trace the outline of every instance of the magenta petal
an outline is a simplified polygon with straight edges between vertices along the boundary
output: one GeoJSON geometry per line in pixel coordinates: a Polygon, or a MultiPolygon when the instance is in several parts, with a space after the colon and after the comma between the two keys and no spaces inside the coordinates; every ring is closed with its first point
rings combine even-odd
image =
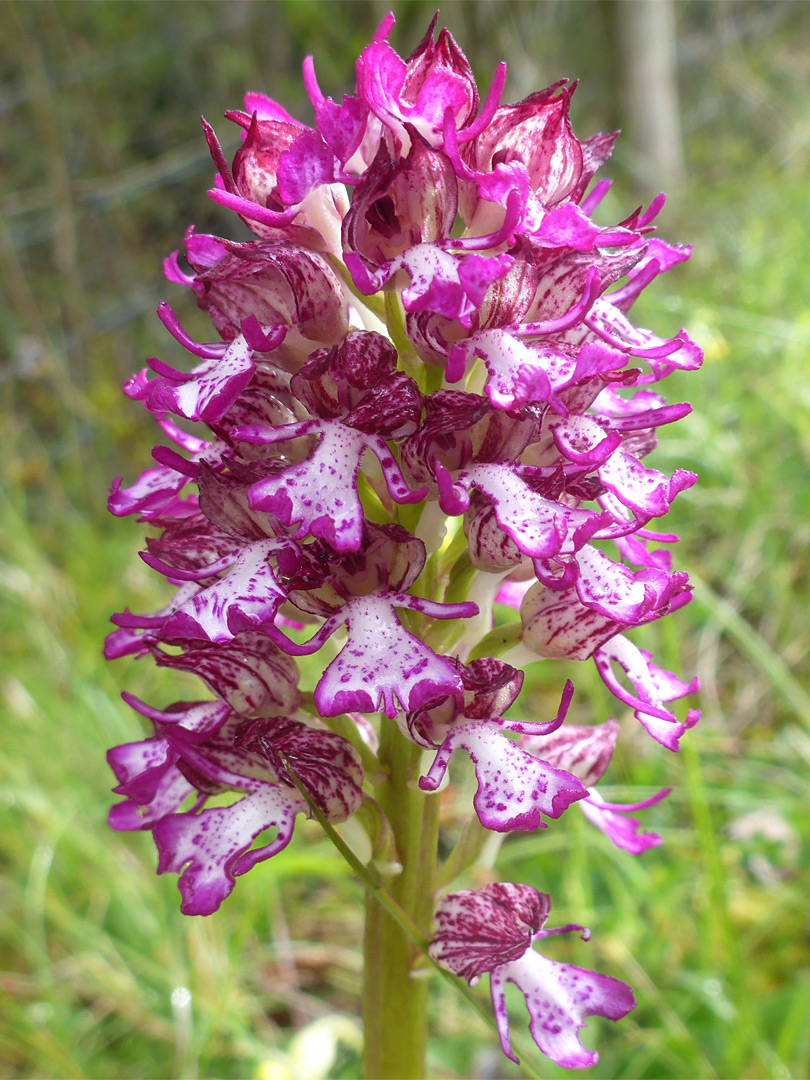
{"type": "Polygon", "coordinates": [[[458,272],[459,280],[466,294],[474,308],[479,308],[483,302],[485,294],[490,285],[504,276],[512,266],[514,261],[510,255],[488,256],[468,254],[459,261],[458,272]]]}
{"type": "Polygon", "coordinates": [[[391,265],[391,270],[401,265],[408,271],[411,279],[409,286],[402,291],[403,304],[407,312],[430,311],[450,319],[457,318],[465,325],[469,325],[470,315],[480,307],[489,285],[506,274],[514,262],[512,256],[502,255],[489,257],[471,254],[459,258],[433,244],[425,243],[411,247],[391,265]]]}
{"type": "Polygon", "coordinates": [[[173,469],[162,466],[148,469],[129,488],[123,488],[121,478],[116,479],[113,483],[107,505],[110,512],[116,516],[123,516],[135,513],[140,514],[145,520],[165,514],[175,501],[179,492],[188,483],[189,477],[173,469]]]}
{"type": "Polygon", "coordinates": [[[530,401],[550,401],[560,415],[566,415],[566,408],[554,389],[563,384],[573,371],[574,363],[564,348],[555,344],[529,346],[512,333],[493,329],[478,333],[470,339],[467,351],[483,358],[489,374],[485,390],[492,405],[497,408],[508,410],[530,401]]]}
{"type": "Polygon", "coordinates": [[[259,120],[275,120],[295,124],[299,123],[280,104],[263,93],[257,92],[247,92],[244,97],[245,109],[249,115],[256,114],[259,120]]]}
{"type": "Polygon", "coordinates": [[[408,124],[433,145],[439,145],[441,141],[442,120],[446,109],[450,109],[462,126],[477,112],[479,99],[472,72],[466,59],[447,30],[441,32],[438,43],[433,41],[433,23],[412,55],[404,62],[385,40],[390,24],[383,35],[379,32],[357,60],[357,93],[390,131],[397,147],[401,147],[407,137],[404,123],[408,124]]]}
{"type": "Polygon", "coordinates": [[[196,595],[200,587],[192,581],[180,586],[168,605],[154,613],[141,615],[134,614],[128,610],[112,615],[111,621],[121,628],[106,637],[104,648],[105,659],[115,659],[127,655],[142,654],[158,639],[163,626],[172,613],[196,595]]]}
{"type": "Polygon", "coordinates": [[[227,253],[226,249],[214,235],[196,232],[194,226],[190,226],[185,235],[185,245],[189,261],[196,268],[209,268],[215,266],[227,253]]]}
{"type": "Polygon", "coordinates": [[[288,208],[283,211],[273,211],[261,206],[252,200],[214,187],[207,192],[208,196],[214,201],[227,208],[232,209],[242,217],[272,227],[281,227],[289,224],[299,212],[299,207],[288,208]]]}
{"type": "Polygon", "coordinates": [[[400,115],[400,97],[405,80],[407,69],[404,62],[385,40],[374,40],[362,52],[356,63],[358,96],[384,121],[389,121],[400,115]]]}
{"type": "Polygon", "coordinates": [[[637,710],[635,714],[640,723],[655,740],[674,752],[678,752],[680,748],[680,740],[685,733],[690,730],[699,722],[701,715],[700,710],[690,708],[684,721],[675,723],[666,721],[647,711],[637,710]]]}
{"type": "Polygon", "coordinates": [[[647,469],[632,455],[620,450],[609,458],[599,469],[599,476],[607,488],[617,496],[622,503],[643,517],[661,517],[669,511],[670,503],[679,492],[693,485],[697,480],[696,474],[683,470],[676,470],[671,480],[659,471],[647,469]]]}
{"type": "Polygon", "coordinates": [[[695,692],[698,688],[698,682],[695,678],[689,683],[684,682],[672,673],[658,667],[653,663],[649,652],[639,649],[627,639],[619,634],[600,650],[600,654],[607,660],[617,662],[626,672],[638,691],[649,705],[654,701],[671,701],[695,692]]]}
{"type": "Polygon", "coordinates": [[[241,334],[228,347],[222,357],[208,360],[193,370],[191,377],[169,391],[174,412],[191,420],[202,420],[210,423],[219,420],[226,412],[252,379],[255,372],[252,353],[245,340],[241,334]]]}
{"type": "Polygon", "coordinates": [[[495,601],[510,607],[516,610],[520,609],[523,599],[530,588],[537,583],[533,579],[529,579],[525,581],[516,581],[506,580],[500,587],[495,597],[495,601]]]}
{"type": "Polygon", "coordinates": [[[140,804],[149,803],[153,798],[162,780],[177,760],[177,756],[171,749],[166,739],[159,737],[117,746],[108,750],[107,759],[119,782],[118,786],[114,791],[140,804]]]}
{"type": "Polygon", "coordinates": [[[549,558],[560,552],[572,551],[574,547],[574,533],[577,528],[594,517],[593,511],[575,510],[535,493],[520,476],[520,466],[501,463],[488,464],[476,464],[458,476],[457,481],[466,487],[475,486],[491,500],[500,526],[511,537],[522,552],[534,558],[549,558]]]}
{"type": "MultiPolygon", "coordinates": [[[[597,791],[591,790],[588,799],[582,801],[580,805],[586,817],[608,837],[614,845],[635,855],[661,844],[663,838],[657,833],[639,831],[641,824],[639,820],[625,816],[615,808],[604,803],[597,791]]],[[[663,797],[672,789],[667,789],[658,796],[663,797]]]]}
{"type": "Polygon", "coordinates": [[[279,192],[283,201],[289,205],[299,204],[314,188],[334,181],[334,154],[327,146],[321,134],[313,129],[305,129],[285,152],[280,155],[277,177],[279,192]]]}
{"type": "Polygon", "coordinates": [[[129,831],[150,829],[159,821],[174,813],[196,789],[175,766],[164,773],[151,791],[149,801],[142,803],[130,798],[111,807],[108,817],[109,826],[118,831],[129,831]]]}
{"type": "Polygon", "coordinates": [[[621,556],[624,560],[637,566],[646,567],[662,571],[668,575],[672,573],[672,552],[662,548],[650,550],[644,538],[640,538],[638,534],[630,535],[615,538],[614,541],[621,556]]]}
{"type": "MultiPolygon", "coordinates": [[[[195,341],[183,328],[173,310],[168,302],[162,300],[157,309],[157,315],[166,328],[185,349],[202,359],[221,359],[228,345],[224,342],[204,344],[195,341]]],[[[162,361],[153,358],[149,360],[150,367],[160,375],[165,375],[171,380],[179,382],[187,381],[194,376],[188,374],[184,375],[162,361]]]]}
{"type": "Polygon", "coordinates": [[[240,867],[240,857],[245,856],[256,837],[266,829],[274,826],[278,828],[277,838],[262,850],[261,859],[267,859],[286,847],[292,836],[296,814],[307,809],[306,802],[299,793],[258,781],[254,790],[230,806],[206,809],[196,813],[173,814],[156,824],[153,831],[159,854],[158,873],[174,872],[181,875],[178,885],[183,897],[181,909],[184,914],[212,914],[233,889],[235,877],[250,867],[240,867]]]}
{"type": "Polygon", "coordinates": [[[231,714],[231,709],[225,702],[217,701],[179,702],[165,710],[160,710],[150,706],[131,694],[124,692],[121,697],[133,709],[154,722],[157,730],[164,734],[176,725],[180,727],[194,740],[200,740],[212,737],[221,729],[231,714]]]}
{"type": "MultiPolygon", "coordinates": [[[[330,98],[325,98],[316,107],[318,129],[327,144],[344,167],[348,165],[363,141],[368,125],[370,112],[367,104],[354,96],[344,95],[342,105],[339,105],[330,98]]],[[[372,150],[371,157],[375,157],[372,150]]]]}
{"type": "Polygon", "coordinates": [[[646,358],[653,370],[652,375],[645,378],[654,381],[664,377],[674,368],[685,370],[694,370],[700,367],[703,359],[703,352],[683,330],[676,338],[666,341],[647,330],[633,326],[618,307],[609,302],[609,297],[602,297],[594,305],[586,321],[587,325],[605,341],[636,356],[646,358]]]}
{"type": "Polygon", "coordinates": [[[552,432],[556,446],[563,455],[573,462],[591,467],[599,466],[608,459],[622,442],[621,435],[613,431],[607,431],[592,418],[579,415],[552,423],[552,432]]]}
{"type": "Polygon", "coordinates": [[[686,684],[670,672],[657,667],[652,661],[650,653],[639,649],[620,633],[597,650],[594,656],[598,672],[610,690],[621,700],[635,709],[637,717],[655,739],[674,751],[678,750],[680,736],[697,722],[700,714],[692,711],[685,723],[679,723],[674,714],[665,708],[665,703],[696,692],[699,684],[697,678],[686,684]],[[635,695],[629,692],[619,680],[613,668],[613,662],[625,671],[636,691],[635,695]]]}
{"type": "Polygon", "coordinates": [[[577,554],[579,569],[576,585],[578,596],[585,606],[619,622],[630,624],[641,622],[660,596],[664,596],[672,577],[661,571],[647,569],[636,572],[610,559],[591,545],[585,545],[577,554]]]}
{"type": "MultiPolygon", "coordinates": [[[[603,236],[607,231],[601,229],[593,223],[582,208],[571,202],[567,202],[556,207],[544,216],[540,228],[533,233],[533,238],[543,246],[572,248],[582,252],[592,251],[597,245],[610,246],[609,241],[616,242],[622,231],[614,230],[615,235],[603,236]]],[[[634,239],[633,235],[628,229],[624,232],[630,240],[634,239]]]]}

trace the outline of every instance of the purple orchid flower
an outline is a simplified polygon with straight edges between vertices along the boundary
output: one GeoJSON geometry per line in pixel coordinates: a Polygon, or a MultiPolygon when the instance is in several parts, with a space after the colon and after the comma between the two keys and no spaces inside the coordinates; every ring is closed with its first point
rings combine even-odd
{"type": "Polygon", "coordinates": [[[158,873],[178,872],[185,914],[211,914],[233,889],[236,877],[279,852],[290,842],[297,813],[309,813],[309,804],[290,778],[290,768],[328,820],[342,822],[362,804],[362,769],[349,743],[333,733],[316,730],[288,717],[242,721],[231,717],[229,706],[218,703],[179,704],[160,712],[128,695],[131,706],[154,722],[155,737],[112,749],[107,756],[120,784],[115,790],[127,799],[110,810],[110,825],[117,829],[152,829],[159,854],[158,873]],[[230,791],[239,796],[231,805],[205,808],[207,798],[230,791]],[[271,842],[255,849],[251,844],[267,829],[275,827],[278,835],[271,842]],[[194,803],[188,811],[180,808],[194,795],[194,803]]]}
{"type": "MultiPolygon", "coordinates": [[[[687,468],[666,474],[646,461],[669,426],[689,415],[687,402],[668,403],[659,391],[669,373],[699,368],[702,352],[684,330],[659,335],[632,322],[633,303],[655,280],[691,255],[654,234],[663,195],[613,224],[595,218],[610,183],[595,176],[612,154],[615,132],[579,140],[570,122],[574,83],[563,80],[512,104],[502,102],[507,67],[499,65],[484,93],[454,38],[433,20],[415,51],[401,57],[390,41],[395,17],[387,15],[355,63],[355,86],[336,101],[321,92],[310,56],[303,73],[315,120],[305,125],[264,94],[252,92],[227,116],[243,137],[230,163],[209,123],[202,124],[216,173],[210,198],[245,222],[255,238],[244,242],[187,229],[184,248],[163,263],[167,281],[190,291],[214,329],[197,342],[165,302],[157,310],[164,327],[192,358],[186,369],[154,358],[124,386],[162,429],[153,464],[128,486],[113,482],[108,509],[153,527],[141,556],[175,591],[154,613],[116,613],[104,655],[151,657],[158,666],[198,676],[211,699],[155,709],[126,694],[130,706],[152,723],[152,734],[109,751],[122,801],[110,812],[113,828],[153,831],[162,872],[178,873],[184,913],[209,914],[232,892],[236,878],[288,845],[299,812],[339,824],[372,798],[375,834],[368,839],[375,856],[388,845],[403,905],[424,892],[419,859],[436,859],[435,832],[419,816],[438,811],[437,790],[470,759],[478,786],[469,811],[492,832],[544,830],[574,804],[620,848],[635,855],[661,842],[633,816],[669,792],[626,805],[607,803],[595,789],[617,744],[617,720],[586,727],[564,723],[574,686],[567,681],[556,718],[524,720],[509,715],[524,685],[517,658],[592,660],[608,688],[658,742],[674,751],[700,714],[669,707],[698,686],[663,669],[631,640],[634,628],[675,612],[691,598],[688,577],[673,561],[674,535],[653,524],[697,479],[687,468]]],[[[585,1015],[622,1018],[635,1004],[624,982],[542,957],[531,945],[556,931],[544,929],[551,901],[526,885],[492,885],[451,894],[438,904],[434,959],[472,982],[488,971],[503,1050],[512,1058],[503,984],[511,980],[524,992],[537,1045],[563,1067],[585,1066],[598,1059],[578,1041],[585,1015]]],[[[390,962],[394,928],[373,928],[366,962],[377,971],[390,962]]],[[[403,1018],[422,1014],[407,1004],[415,979],[400,987],[403,1018]]],[[[446,864],[457,870],[468,854],[463,843],[446,864]]]]}
{"type": "Polygon", "coordinates": [[[516,1063],[520,1062],[511,1049],[504,986],[511,981],[523,992],[530,1015],[530,1033],[542,1052],[565,1068],[587,1067],[598,1062],[598,1053],[584,1049],[578,1035],[588,1015],[598,1015],[618,1021],[636,1007],[631,988],[616,978],[545,958],[531,947],[534,943],[551,935],[577,931],[588,941],[591,932],[574,924],[545,931],[551,905],[549,897],[528,886],[501,882],[476,891],[465,890],[445,896],[436,909],[437,932],[430,946],[430,955],[443,967],[475,985],[484,973],[489,973],[492,999],[504,1054],[516,1063]]]}

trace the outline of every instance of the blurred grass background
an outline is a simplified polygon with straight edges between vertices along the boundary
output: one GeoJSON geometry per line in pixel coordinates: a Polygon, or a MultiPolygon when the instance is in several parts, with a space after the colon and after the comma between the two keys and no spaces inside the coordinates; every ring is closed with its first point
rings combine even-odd
{"type": "MultiPolygon", "coordinates": [[[[205,318],[161,276],[161,257],[180,245],[186,224],[235,236],[234,220],[204,197],[212,172],[197,118],[202,111],[234,145],[221,114],[249,89],[265,90],[305,120],[311,115],[299,83],[300,60],[312,51],[323,90],[336,96],[353,85],[353,61],[387,6],[376,2],[216,3],[5,3],[0,6],[2,189],[0,193],[0,405],[3,423],[0,696],[5,707],[0,762],[0,1074],[11,1077],[246,1077],[291,1080],[357,1076],[362,890],[310,825],[301,823],[291,850],[242,880],[219,914],[203,920],[180,916],[174,877],[155,878],[152,838],[108,832],[107,746],[141,736],[136,718],[118,698],[124,687],[156,702],[179,698],[178,677],[126,662],[108,668],[99,651],[111,610],[153,610],[160,587],[136,557],[138,530],[105,514],[105,493],[113,475],[134,479],[147,461],[154,433],[143,412],[120,396],[120,382],[151,354],[172,358],[172,345],[153,314],[159,298],[169,297],[192,334],[205,338],[205,318]]],[[[557,921],[591,925],[592,944],[559,942],[555,956],[610,972],[634,984],[640,1007],[620,1025],[592,1023],[585,1040],[603,1055],[591,1077],[805,1077],[810,1075],[810,868],[810,678],[808,671],[810,496],[810,265],[806,239],[810,218],[810,6],[790,3],[686,2],[674,6],[685,174],[660,220],[664,238],[696,245],[694,259],[651,288],[637,320],[667,334],[685,325],[707,348],[703,373],[669,379],[668,399],[693,401],[695,413],[667,433],[656,463],[699,470],[701,485],[681,495],[670,518],[683,539],[676,561],[695,575],[696,599],[686,611],[634,639],[655,647],[662,662],[702,678],[704,719],[678,756],[667,754],[627,722],[605,796],[635,798],[672,784],[673,796],[644,815],[666,842],[637,860],[614,849],[574,811],[542,836],[509,838],[498,855],[499,874],[552,893],[557,921]]],[[[441,12],[485,86],[498,59],[509,58],[511,100],[565,75],[581,78],[572,113],[579,137],[622,125],[622,64],[615,2],[447,3],[441,12]]],[[[520,1077],[527,1073],[503,1060],[489,1031],[445,987],[436,985],[431,1066],[436,1077],[520,1077]]],[[[569,672],[578,686],[576,722],[600,722],[616,707],[586,665],[534,664],[530,708],[546,712],[569,672]]],[[[622,139],[607,172],[617,180],[603,217],[612,222],[657,192],[644,183],[638,152],[622,139]]],[[[393,43],[405,55],[424,33],[433,5],[403,1],[393,43]]],[[[542,1076],[565,1075],[543,1060],[542,1076]]]]}

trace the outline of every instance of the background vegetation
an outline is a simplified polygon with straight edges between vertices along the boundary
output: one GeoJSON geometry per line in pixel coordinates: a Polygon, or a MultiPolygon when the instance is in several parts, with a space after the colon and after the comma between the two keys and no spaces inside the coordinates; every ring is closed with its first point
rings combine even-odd
{"type": "MultiPolygon", "coordinates": [[[[108,745],[139,737],[137,718],[118,699],[121,688],[170,701],[178,679],[126,661],[108,669],[99,652],[111,610],[157,607],[158,584],[136,557],[136,529],[105,514],[105,490],[115,474],[134,479],[147,460],[154,432],[140,409],[120,396],[119,383],[151,354],[173,355],[153,311],[169,294],[188,327],[204,336],[205,319],[160,276],[160,258],[179,245],[187,223],[233,235],[234,221],[204,196],[212,172],[196,117],[239,105],[245,89],[264,89],[306,120],[298,69],[311,50],[326,93],[350,89],[355,58],[385,5],[314,1],[307,3],[7,3],[0,6],[0,113],[4,130],[0,203],[2,478],[0,697],[5,706],[0,763],[0,1074],[18,1077],[252,1077],[263,1080],[358,1076],[361,889],[312,827],[300,826],[291,850],[241,881],[232,900],[208,920],[180,916],[174,878],[155,878],[151,837],[108,832],[108,745]]],[[[637,860],[614,849],[575,812],[540,837],[510,837],[499,852],[499,874],[551,892],[559,921],[585,922],[595,931],[592,944],[559,942],[557,956],[612,972],[636,986],[640,1008],[619,1026],[594,1023],[585,1038],[603,1054],[591,1077],[804,1077],[810,1074],[810,940],[808,936],[810,749],[809,625],[810,296],[808,150],[810,143],[810,6],[790,3],[687,3],[675,6],[686,179],[663,214],[662,236],[695,244],[695,257],[645,297],[641,323],[672,333],[684,324],[708,349],[703,373],[669,380],[668,397],[692,400],[696,411],[665,438],[656,462],[696,468],[702,484],[679,498],[671,518],[683,538],[677,562],[695,575],[696,599],[688,609],[648,634],[670,666],[702,677],[704,720],[675,757],[628,727],[605,794],[635,798],[672,784],[673,796],[645,814],[666,842],[637,860]]],[[[497,59],[510,59],[512,99],[565,75],[581,76],[573,117],[580,136],[620,125],[622,71],[614,3],[447,3],[441,12],[486,85],[497,59]]],[[[490,1033],[448,989],[436,985],[431,1063],[436,1078],[530,1076],[502,1059],[490,1033]]],[[[577,679],[580,721],[603,720],[614,707],[585,665],[534,664],[532,707],[543,713],[569,672],[577,679]]],[[[614,221],[656,192],[640,185],[637,153],[621,140],[610,172],[618,181],[604,217],[614,221]]],[[[423,33],[433,6],[401,1],[393,43],[406,54],[423,33]]],[[[536,1056],[531,1060],[545,1077],[564,1074],[536,1056]]]]}

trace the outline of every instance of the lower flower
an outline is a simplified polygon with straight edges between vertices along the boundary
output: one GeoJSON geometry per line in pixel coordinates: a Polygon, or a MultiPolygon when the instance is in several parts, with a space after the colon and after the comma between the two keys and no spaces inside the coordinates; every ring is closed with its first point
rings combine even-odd
{"type": "Polygon", "coordinates": [[[551,909],[550,897],[526,885],[498,882],[478,891],[464,890],[446,895],[435,910],[438,929],[428,952],[439,965],[475,985],[485,972],[490,973],[490,989],[503,1051],[512,1061],[519,1062],[511,1047],[505,992],[505,984],[512,981],[524,994],[530,1017],[530,1033],[540,1050],[559,1065],[566,1068],[588,1067],[598,1062],[598,1054],[583,1047],[578,1034],[586,1016],[597,1015],[616,1021],[627,1015],[636,1005],[631,988],[620,980],[565,963],[550,960],[533,950],[534,942],[555,934],[579,930],[586,941],[591,936],[588,930],[575,924],[550,930],[543,929],[551,909]]]}

